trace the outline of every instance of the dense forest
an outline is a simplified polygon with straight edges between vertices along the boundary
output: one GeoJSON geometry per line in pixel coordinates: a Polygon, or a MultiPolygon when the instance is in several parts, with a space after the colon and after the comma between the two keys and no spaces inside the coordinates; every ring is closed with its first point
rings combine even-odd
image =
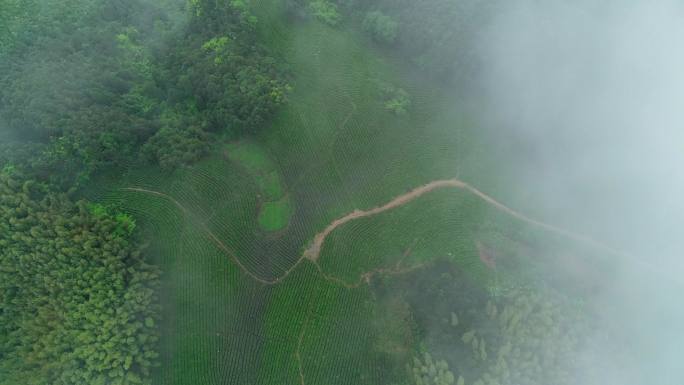
{"type": "MultiPolygon", "coordinates": [[[[109,2],[90,0],[52,1],[5,1],[1,17],[4,30],[0,35],[0,121],[3,125],[0,161],[21,168],[25,175],[69,188],[83,182],[93,173],[104,168],[119,167],[142,160],[159,164],[168,169],[191,163],[206,154],[215,135],[238,137],[257,132],[287,98],[292,86],[286,63],[259,42],[255,30],[257,20],[243,1],[120,0],[109,2]]],[[[287,0],[287,6],[294,18],[316,17],[332,25],[356,23],[381,45],[388,46],[432,77],[456,81],[466,79],[477,66],[472,44],[495,4],[484,7],[476,1],[434,3],[339,0],[334,2],[287,0]]]]}
{"type": "Polygon", "coordinates": [[[65,194],[53,191],[46,185],[4,171],[0,176],[0,247],[0,367],[0,384],[73,384],[140,383],[148,376],[157,356],[156,347],[158,335],[155,325],[159,318],[157,296],[159,272],[144,261],[134,238],[135,221],[125,214],[108,212],[105,208],[82,201],[74,202],[65,194]]]}
{"type": "Polygon", "coordinates": [[[257,130],[286,98],[289,87],[285,68],[253,39],[253,19],[239,3],[198,2],[174,4],[177,10],[161,2],[125,0],[116,2],[75,1],[70,4],[39,2],[17,5],[5,17],[13,21],[4,36],[0,61],[0,114],[6,127],[1,159],[22,169],[27,175],[65,186],[81,183],[94,172],[110,167],[120,167],[141,158],[172,168],[195,161],[207,151],[213,134],[238,136],[257,130]]]}

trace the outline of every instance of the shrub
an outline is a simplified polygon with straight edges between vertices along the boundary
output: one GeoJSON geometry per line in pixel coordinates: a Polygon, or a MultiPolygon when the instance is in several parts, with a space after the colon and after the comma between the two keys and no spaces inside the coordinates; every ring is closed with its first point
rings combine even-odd
{"type": "Polygon", "coordinates": [[[374,39],[382,43],[393,43],[396,39],[398,28],[398,23],[392,18],[379,11],[371,11],[366,14],[363,23],[363,28],[372,35],[374,39]]]}
{"type": "Polygon", "coordinates": [[[400,88],[389,85],[382,88],[385,109],[397,115],[402,115],[408,112],[407,110],[411,103],[409,94],[404,90],[400,88]]]}
{"type": "Polygon", "coordinates": [[[329,2],[325,0],[314,0],[309,3],[309,8],[312,15],[328,25],[334,26],[338,24],[340,20],[340,15],[336,5],[329,2]]]}
{"type": "Polygon", "coordinates": [[[194,126],[179,127],[167,126],[158,131],[144,146],[143,150],[152,160],[156,162],[163,168],[169,170],[185,165],[189,165],[198,160],[207,152],[209,147],[207,134],[200,129],[194,126]]]}

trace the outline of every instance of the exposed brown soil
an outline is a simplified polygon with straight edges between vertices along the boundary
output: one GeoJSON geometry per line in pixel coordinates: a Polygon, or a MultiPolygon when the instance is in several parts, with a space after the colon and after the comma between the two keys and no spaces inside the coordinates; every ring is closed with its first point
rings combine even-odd
{"type": "Polygon", "coordinates": [[[491,269],[496,269],[496,261],[492,254],[479,240],[475,242],[477,248],[480,260],[488,267],[491,269]]]}

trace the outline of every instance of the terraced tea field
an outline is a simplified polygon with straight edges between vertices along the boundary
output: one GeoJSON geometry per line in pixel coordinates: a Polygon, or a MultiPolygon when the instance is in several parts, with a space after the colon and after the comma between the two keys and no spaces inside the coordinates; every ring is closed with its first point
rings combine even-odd
{"type": "Polygon", "coordinates": [[[468,115],[438,88],[406,74],[402,66],[375,52],[370,41],[355,31],[329,27],[315,20],[289,25],[282,15],[282,4],[275,0],[254,3],[260,34],[290,62],[294,76],[294,92],[271,126],[247,141],[220,143],[211,156],[195,165],[165,175],[154,168],[129,171],[98,198],[132,213],[152,240],[148,252],[162,268],[164,319],[162,341],[162,364],[155,377],[155,384],[373,384],[398,382],[411,352],[420,344],[419,337],[399,316],[395,329],[403,331],[380,338],[387,326],[377,322],[389,305],[378,301],[371,287],[373,281],[410,273],[445,259],[467,272],[481,287],[488,287],[500,275],[482,262],[477,244],[504,234],[523,237],[533,229],[560,232],[509,210],[471,186],[485,186],[493,197],[498,187],[476,142],[477,127],[470,125],[468,115]],[[390,84],[405,90],[412,98],[407,114],[397,115],[385,108],[377,84],[390,84]],[[339,221],[360,209],[367,213],[339,221]]]}

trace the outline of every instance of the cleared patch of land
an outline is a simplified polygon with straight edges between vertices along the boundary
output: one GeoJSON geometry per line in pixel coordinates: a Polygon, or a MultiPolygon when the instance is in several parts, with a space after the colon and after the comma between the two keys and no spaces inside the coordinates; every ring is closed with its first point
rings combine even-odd
{"type": "Polygon", "coordinates": [[[225,153],[229,160],[241,165],[252,177],[260,192],[258,197],[260,202],[258,214],[258,223],[264,231],[280,231],[288,225],[293,209],[293,204],[289,196],[285,191],[280,175],[275,164],[264,149],[252,142],[244,141],[226,145],[225,153]]]}

